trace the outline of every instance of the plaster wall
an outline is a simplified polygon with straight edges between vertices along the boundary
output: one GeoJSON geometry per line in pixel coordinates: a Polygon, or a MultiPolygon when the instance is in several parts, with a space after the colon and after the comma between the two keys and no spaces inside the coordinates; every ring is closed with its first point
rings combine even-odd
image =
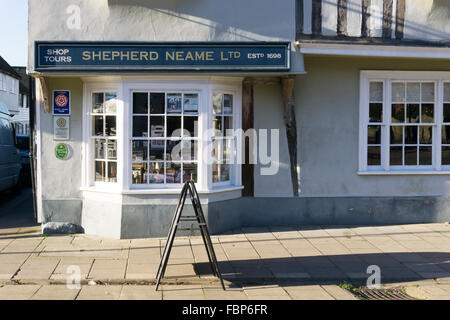
{"type": "Polygon", "coordinates": [[[450,195],[450,177],[446,175],[382,176],[358,176],[359,94],[360,70],[432,70],[450,71],[450,61],[434,60],[332,57],[328,56],[317,57],[305,56],[305,63],[308,74],[297,76],[295,86],[298,135],[298,146],[300,169],[300,182],[301,196],[405,196],[428,195],[446,196],[450,195]]]}

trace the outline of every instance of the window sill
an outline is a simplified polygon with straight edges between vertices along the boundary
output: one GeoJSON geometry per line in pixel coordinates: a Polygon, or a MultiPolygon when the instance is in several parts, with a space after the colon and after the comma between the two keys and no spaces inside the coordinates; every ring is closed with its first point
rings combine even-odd
{"type": "MultiPolygon", "coordinates": [[[[131,195],[179,195],[181,191],[181,188],[173,189],[133,189],[125,190],[109,189],[94,187],[88,187],[86,188],[80,188],[81,191],[88,192],[93,192],[114,194],[131,195]]],[[[219,187],[215,187],[210,190],[197,190],[199,194],[212,194],[228,192],[237,191],[244,189],[244,186],[232,186],[228,185],[228,186],[219,187]]]]}
{"type": "Polygon", "coordinates": [[[380,170],[378,171],[359,171],[356,173],[360,176],[371,176],[402,175],[450,175],[450,171],[425,170],[396,170],[388,171],[380,170]]]}

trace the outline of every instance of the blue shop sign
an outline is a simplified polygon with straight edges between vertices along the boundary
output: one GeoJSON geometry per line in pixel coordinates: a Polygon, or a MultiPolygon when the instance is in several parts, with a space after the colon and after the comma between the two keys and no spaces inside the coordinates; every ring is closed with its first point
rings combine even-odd
{"type": "Polygon", "coordinates": [[[199,70],[238,71],[244,70],[255,71],[286,71],[290,69],[290,43],[285,42],[215,43],[122,43],[100,42],[58,42],[36,42],[36,53],[35,70],[40,71],[90,71],[95,70],[99,71],[120,70],[126,71],[173,70],[193,71],[199,70]]]}
{"type": "Polygon", "coordinates": [[[66,90],[62,90],[58,91],[57,90],[53,91],[53,115],[70,115],[70,91],[66,90]]]}

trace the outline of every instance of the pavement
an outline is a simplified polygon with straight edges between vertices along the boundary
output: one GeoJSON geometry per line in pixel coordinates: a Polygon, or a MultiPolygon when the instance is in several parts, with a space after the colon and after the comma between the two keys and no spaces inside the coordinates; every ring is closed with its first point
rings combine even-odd
{"type": "Polygon", "coordinates": [[[154,290],[156,272],[165,243],[165,238],[118,240],[86,235],[72,235],[50,236],[41,234],[41,227],[33,223],[29,189],[16,199],[8,199],[0,203],[0,299],[57,299],[74,299],[205,300],[358,300],[356,296],[344,288],[364,286],[379,274],[382,288],[401,288],[413,298],[450,300],[450,227],[447,223],[381,226],[303,226],[252,228],[244,228],[212,237],[213,244],[226,285],[227,290],[223,292],[217,279],[212,276],[204,246],[199,236],[177,238],[171,254],[165,278],[159,291],[154,290]],[[77,275],[79,271],[80,286],[73,285],[77,275]]]}

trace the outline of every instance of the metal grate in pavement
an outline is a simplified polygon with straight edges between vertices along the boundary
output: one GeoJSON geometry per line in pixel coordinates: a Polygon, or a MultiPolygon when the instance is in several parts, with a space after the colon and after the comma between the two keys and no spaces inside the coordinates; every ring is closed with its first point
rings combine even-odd
{"type": "Polygon", "coordinates": [[[360,288],[357,292],[363,299],[368,300],[418,300],[410,296],[405,293],[402,289],[398,288],[382,289],[378,289],[360,288]]]}

